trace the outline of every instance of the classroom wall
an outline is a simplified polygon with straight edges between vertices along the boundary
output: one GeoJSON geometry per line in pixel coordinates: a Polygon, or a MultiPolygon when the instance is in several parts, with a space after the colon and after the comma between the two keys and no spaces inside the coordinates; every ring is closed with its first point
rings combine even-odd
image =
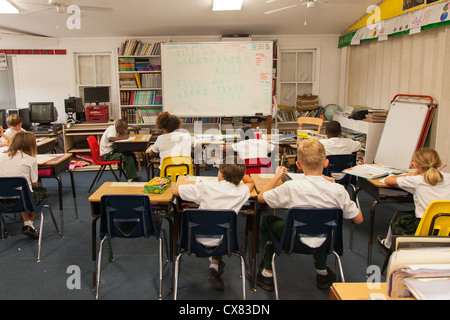
{"type": "Polygon", "coordinates": [[[430,95],[438,105],[427,144],[437,150],[443,159],[444,164],[450,160],[449,130],[450,108],[450,63],[447,58],[450,47],[450,27],[440,27],[434,29],[426,30],[414,35],[401,35],[390,38],[386,41],[373,41],[350,47],[346,50],[347,57],[346,61],[345,90],[344,104],[349,105],[365,105],[370,107],[388,109],[391,101],[396,94],[430,95]]]}
{"type": "MultiPolygon", "coordinates": [[[[122,37],[108,38],[71,38],[57,39],[57,44],[45,42],[41,45],[36,37],[20,38],[21,41],[16,41],[13,48],[0,44],[0,49],[61,49],[66,50],[66,55],[52,56],[32,55],[22,58],[17,54],[16,59],[16,68],[20,74],[21,79],[34,79],[30,81],[15,80],[18,87],[16,91],[17,103],[21,106],[36,98],[33,93],[39,92],[39,97],[44,96],[49,101],[54,101],[58,109],[59,115],[59,121],[65,121],[65,117],[63,99],[69,95],[77,95],[74,53],[111,52],[115,56],[118,46],[127,39],[122,37]],[[48,73],[42,76],[42,68],[29,68],[30,63],[39,66],[44,66],[48,73]],[[62,82],[55,85],[52,79],[62,78],[62,82]],[[28,67],[21,67],[22,62],[28,67]],[[46,62],[54,60],[54,64],[46,62]],[[38,83],[35,79],[41,79],[38,83]]],[[[341,51],[337,48],[339,35],[319,35],[309,36],[301,35],[293,36],[275,35],[271,36],[263,35],[255,35],[251,38],[256,41],[271,40],[277,39],[280,49],[305,49],[318,48],[320,85],[318,93],[321,105],[326,105],[332,103],[338,103],[339,97],[339,84],[341,51]]],[[[220,35],[213,36],[193,37],[184,36],[180,37],[128,37],[150,42],[164,41],[183,42],[208,41],[220,41],[220,35]]],[[[117,73],[115,68],[112,73],[112,117],[117,118],[120,114],[118,110],[117,73]]]]}

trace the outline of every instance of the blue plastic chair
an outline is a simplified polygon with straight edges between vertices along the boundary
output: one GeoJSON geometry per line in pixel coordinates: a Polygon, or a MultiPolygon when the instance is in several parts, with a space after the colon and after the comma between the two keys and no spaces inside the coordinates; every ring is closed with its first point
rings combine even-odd
{"type": "Polygon", "coordinates": [[[101,240],[99,250],[97,264],[96,300],[99,296],[100,274],[102,250],[104,241],[108,241],[109,255],[109,262],[114,262],[111,239],[115,237],[131,239],[144,237],[147,238],[154,236],[159,242],[159,292],[158,299],[162,300],[162,241],[159,230],[156,226],[150,203],[150,198],[146,195],[103,195],[100,204],[100,236],[101,240]]]}
{"type": "MultiPolygon", "coordinates": [[[[44,218],[43,213],[44,208],[48,209],[51,215],[54,224],[58,234],[61,234],[51,208],[47,203],[49,198],[44,199],[38,203],[35,203],[33,196],[26,179],[22,177],[2,177],[0,180],[0,211],[1,233],[2,240],[4,239],[6,234],[5,227],[4,214],[18,213],[23,212],[40,214],[41,217],[39,230],[38,247],[37,262],[40,262],[41,245],[43,225],[44,218]]],[[[62,222],[62,215],[61,217],[61,224],[62,222]]]]}
{"type": "Polygon", "coordinates": [[[181,257],[185,254],[191,255],[193,253],[198,256],[202,257],[221,256],[227,255],[228,256],[235,255],[241,258],[241,275],[243,299],[246,300],[245,283],[245,262],[241,251],[237,228],[237,220],[236,213],[232,210],[215,210],[193,209],[185,209],[181,215],[181,229],[180,242],[177,256],[175,262],[174,285],[174,300],[177,299],[179,267],[181,257]],[[220,243],[212,247],[206,247],[200,242],[205,238],[218,240],[220,243]]]}
{"type": "MultiPolygon", "coordinates": [[[[323,174],[327,176],[331,177],[333,173],[341,173],[345,169],[350,168],[356,165],[356,154],[341,154],[339,155],[328,155],[327,158],[329,161],[329,165],[323,170],[323,174]]],[[[355,186],[356,182],[355,176],[350,175],[346,174],[340,179],[336,179],[336,183],[343,184],[346,188],[349,184],[353,190],[352,200],[354,198],[354,194],[356,190],[355,186]]]]}
{"type": "Polygon", "coordinates": [[[295,207],[289,210],[287,216],[281,239],[273,233],[269,231],[271,242],[274,247],[274,253],[272,257],[272,268],[276,299],[279,299],[275,262],[275,257],[280,255],[284,252],[289,255],[293,253],[311,255],[325,253],[335,255],[339,268],[342,282],[345,282],[340,256],[343,254],[342,229],[342,210],[338,208],[310,208],[308,209],[295,207]],[[308,238],[323,241],[320,245],[316,243],[317,247],[311,247],[307,244],[308,238]]]}

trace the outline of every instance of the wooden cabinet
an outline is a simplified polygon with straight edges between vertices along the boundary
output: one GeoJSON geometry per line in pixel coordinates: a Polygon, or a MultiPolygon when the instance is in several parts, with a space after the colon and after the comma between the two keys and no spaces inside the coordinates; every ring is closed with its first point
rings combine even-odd
{"type": "Polygon", "coordinates": [[[90,153],[89,147],[87,143],[87,137],[91,135],[97,136],[96,137],[99,142],[103,133],[109,126],[114,124],[114,122],[109,122],[107,123],[85,123],[75,124],[70,127],[64,126],[63,128],[64,150],[65,153],[74,153],[79,152],[86,153],[90,153]]]}

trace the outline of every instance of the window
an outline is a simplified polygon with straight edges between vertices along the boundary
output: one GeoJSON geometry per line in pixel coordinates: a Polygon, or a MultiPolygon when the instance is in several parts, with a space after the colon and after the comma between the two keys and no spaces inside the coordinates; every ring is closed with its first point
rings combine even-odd
{"type": "MultiPolygon", "coordinates": [[[[110,98],[111,96],[111,87],[112,83],[111,74],[111,53],[78,53],[75,55],[76,61],[78,96],[82,98],[84,103],[84,88],[86,87],[105,86],[110,88],[110,98]]],[[[111,113],[111,106],[110,111],[111,113]]]]}
{"type": "Polygon", "coordinates": [[[309,94],[317,94],[318,82],[318,78],[316,75],[316,50],[280,50],[279,69],[279,86],[278,103],[282,105],[291,106],[295,106],[297,97],[298,95],[309,94]]]}

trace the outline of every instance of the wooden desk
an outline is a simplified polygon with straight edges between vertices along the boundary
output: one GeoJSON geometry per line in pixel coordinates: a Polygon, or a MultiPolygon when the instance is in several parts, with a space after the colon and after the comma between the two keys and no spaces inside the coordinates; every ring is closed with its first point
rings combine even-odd
{"type": "MultiPolygon", "coordinates": [[[[330,288],[329,299],[332,300],[368,300],[370,294],[383,294],[387,300],[391,299],[387,294],[387,282],[378,283],[379,288],[368,289],[368,283],[351,283],[333,283],[330,288]]],[[[369,285],[373,285],[371,282],[369,285]]]]}
{"type": "Polygon", "coordinates": [[[402,190],[398,188],[390,187],[380,181],[384,178],[374,179],[370,180],[358,177],[357,183],[358,187],[355,193],[355,197],[357,197],[358,192],[362,190],[366,191],[370,195],[375,199],[372,204],[370,210],[369,230],[368,241],[368,245],[367,266],[371,265],[372,248],[375,211],[376,208],[379,203],[412,203],[414,202],[413,198],[411,194],[404,196],[394,195],[387,191],[392,190],[402,190]]]}
{"type": "MultiPolygon", "coordinates": [[[[152,135],[150,134],[130,134],[129,136],[134,138],[134,140],[119,140],[114,142],[114,147],[116,151],[121,152],[136,152],[145,153],[150,142],[152,135]]],[[[149,175],[148,171],[146,154],[143,155],[144,163],[145,167],[147,171],[147,176],[149,175]]],[[[122,159],[119,160],[122,161],[122,159]]]]}
{"type": "Polygon", "coordinates": [[[57,142],[57,138],[38,138],[37,145],[37,153],[39,154],[43,154],[51,152],[54,152],[56,147],[57,142]]]}
{"type": "Polygon", "coordinates": [[[60,175],[62,172],[67,171],[69,172],[71,180],[72,193],[74,201],[76,217],[78,221],[78,215],[76,203],[76,194],[74,182],[73,173],[69,168],[70,162],[72,155],[71,153],[67,153],[63,154],[52,154],[45,157],[44,155],[38,156],[38,163],[39,181],[43,178],[53,178],[57,180],[58,184],[59,202],[59,206],[61,213],[61,231],[64,235],[63,210],[62,183],[60,175]],[[43,159],[45,160],[39,160],[39,158],[43,159]]]}
{"type": "Polygon", "coordinates": [[[174,244],[173,240],[174,236],[172,225],[170,222],[169,212],[171,206],[173,209],[174,215],[176,215],[176,208],[173,202],[173,196],[170,186],[163,194],[147,194],[144,190],[144,183],[128,182],[104,182],[88,199],[90,206],[92,219],[92,226],[91,230],[92,234],[92,244],[91,248],[92,252],[92,259],[94,266],[92,277],[92,288],[95,289],[96,283],[96,258],[97,260],[96,251],[96,239],[97,235],[96,230],[96,223],[100,216],[100,203],[102,195],[121,195],[125,194],[132,195],[139,195],[146,194],[150,199],[152,206],[157,205],[166,208],[167,215],[159,215],[159,217],[168,219],[170,226],[170,251],[173,258],[174,244]]]}

